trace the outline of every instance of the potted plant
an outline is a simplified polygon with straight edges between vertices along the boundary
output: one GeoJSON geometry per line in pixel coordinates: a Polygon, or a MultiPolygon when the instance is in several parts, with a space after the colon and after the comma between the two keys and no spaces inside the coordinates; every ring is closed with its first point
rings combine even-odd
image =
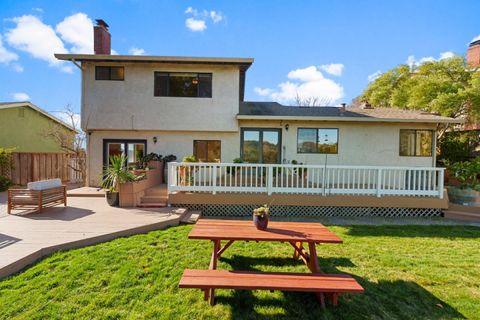
{"type": "Polygon", "coordinates": [[[445,161],[449,172],[460,184],[458,187],[454,186],[447,186],[448,195],[451,202],[468,206],[480,206],[480,181],[479,177],[480,173],[480,156],[470,161],[467,161],[451,163],[445,161]]]}
{"type": "Polygon", "coordinates": [[[115,155],[110,157],[110,164],[105,166],[102,179],[102,185],[105,190],[106,188],[106,197],[107,201],[110,206],[119,206],[119,184],[121,183],[135,181],[137,177],[133,172],[129,171],[126,165],[127,159],[125,155],[115,155]]]}
{"type": "MultiPolygon", "coordinates": [[[[179,182],[183,185],[191,185],[193,178],[192,172],[193,170],[188,166],[181,166],[180,169],[180,179],[182,180],[179,182]]],[[[182,162],[189,163],[191,163],[198,162],[197,158],[193,155],[190,155],[183,157],[182,162]]]]}
{"type": "MultiPolygon", "coordinates": [[[[227,174],[231,174],[233,177],[236,174],[237,168],[238,167],[232,166],[228,166],[226,169],[227,174]]],[[[233,158],[233,163],[238,164],[243,162],[241,158],[235,158],[234,160],[233,158]]]]}
{"type": "Polygon", "coordinates": [[[270,210],[270,205],[264,204],[264,205],[260,207],[253,210],[253,222],[255,226],[258,230],[266,230],[268,225],[270,210]]]}

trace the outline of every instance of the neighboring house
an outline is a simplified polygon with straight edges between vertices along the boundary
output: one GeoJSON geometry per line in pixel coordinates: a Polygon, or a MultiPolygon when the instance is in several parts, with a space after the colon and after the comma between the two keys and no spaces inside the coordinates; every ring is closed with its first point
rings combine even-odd
{"type": "Polygon", "coordinates": [[[345,109],[334,107],[288,107],[272,102],[244,102],[245,73],[254,61],[250,58],[225,58],[110,55],[110,41],[107,24],[100,20],[95,28],[95,41],[96,54],[55,54],[58,59],[81,63],[82,83],[81,108],[82,128],[87,134],[87,153],[88,181],[90,185],[99,185],[98,176],[112,154],[127,153],[130,162],[134,162],[139,154],[154,152],[164,155],[173,154],[180,159],[186,155],[194,154],[203,162],[231,162],[236,158],[253,163],[288,163],[294,160],[307,164],[320,164],[345,165],[435,167],[435,130],[438,125],[456,120],[426,113],[393,109],[373,109],[365,108],[345,109]]]}
{"type": "Polygon", "coordinates": [[[76,133],[74,129],[69,125],[45,111],[36,106],[30,102],[2,102],[0,105],[0,147],[9,148],[15,148],[15,152],[30,153],[62,153],[66,152],[57,140],[49,137],[49,133],[56,132],[60,133],[66,137],[69,137],[72,142],[76,133]]]}

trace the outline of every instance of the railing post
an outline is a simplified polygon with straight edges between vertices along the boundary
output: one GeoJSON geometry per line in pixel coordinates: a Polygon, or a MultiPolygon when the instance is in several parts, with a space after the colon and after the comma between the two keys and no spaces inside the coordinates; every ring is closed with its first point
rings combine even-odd
{"type": "Polygon", "coordinates": [[[172,189],[171,186],[173,181],[172,166],[172,162],[168,162],[167,165],[167,174],[168,172],[167,180],[168,178],[167,185],[167,190],[168,194],[170,194],[172,193],[172,189]]]}
{"type": "Polygon", "coordinates": [[[439,198],[442,199],[443,199],[444,195],[444,168],[443,168],[439,170],[438,187],[439,198]]]}
{"type": "Polygon", "coordinates": [[[267,169],[267,194],[270,195],[272,194],[273,184],[273,166],[268,166],[267,169]]]}
{"type": "Polygon", "coordinates": [[[212,194],[216,195],[217,183],[216,184],[217,177],[217,166],[215,165],[212,166],[213,171],[212,176],[212,194]]]}
{"type": "Polygon", "coordinates": [[[377,197],[381,197],[381,192],[382,188],[381,187],[381,183],[383,179],[382,174],[382,169],[380,168],[378,169],[377,170],[377,186],[376,194],[377,192],[377,197]]]}

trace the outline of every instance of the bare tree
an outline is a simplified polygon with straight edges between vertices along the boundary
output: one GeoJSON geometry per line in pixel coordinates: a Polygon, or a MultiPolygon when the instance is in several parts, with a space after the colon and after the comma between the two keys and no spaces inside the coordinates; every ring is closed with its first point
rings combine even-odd
{"type": "Polygon", "coordinates": [[[333,100],[327,97],[323,96],[324,97],[316,96],[312,96],[308,97],[302,96],[297,93],[295,98],[295,102],[297,106],[306,107],[318,107],[331,105],[333,102],[333,100]]]}
{"type": "Polygon", "coordinates": [[[56,111],[56,113],[61,115],[62,120],[72,128],[75,132],[73,135],[71,131],[65,129],[65,127],[56,122],[52,122],[49,127],[44,133],[44,137],[52,139],[59,145],[62,150],[71,155],[71,159],[75,160],[68,163],[67,166],[74,171],[80,173],[83,181],[85,182],[86,174],[85,147],[86,135],[80,127],[79,120],[79,116],[68,103],[62,111],[56,111]]]}

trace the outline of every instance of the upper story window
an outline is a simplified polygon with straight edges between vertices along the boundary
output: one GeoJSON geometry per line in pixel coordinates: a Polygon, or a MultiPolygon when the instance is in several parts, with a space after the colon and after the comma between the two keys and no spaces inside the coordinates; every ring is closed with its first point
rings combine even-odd
{"type": "Polygon", "coordinates": [[[96,66],[95,69],[95,80],[110,80],[123,81],[124,79],[124,67],[114,66],[96,66]]]}
{"type": "Polygon", "coordinates": [[[419,156],[428,157],[432,156],[433,150],[433,130],[422,130],[404,129],[400,129],[400,156],[419,156]]]}
{"type": "Polygon", "coordinates": [[[338,129],[333,128],[299,128],[297,132],[297,153],[310,153],[333,154],[338,154],[338,129]]]}
{"type": "Polygon", "coordinates": [[[155,72],[154,77],[154,96],[181,97],[197,97],[212,98],[212,73],[194,73],[160,72],[155,72]]]}

